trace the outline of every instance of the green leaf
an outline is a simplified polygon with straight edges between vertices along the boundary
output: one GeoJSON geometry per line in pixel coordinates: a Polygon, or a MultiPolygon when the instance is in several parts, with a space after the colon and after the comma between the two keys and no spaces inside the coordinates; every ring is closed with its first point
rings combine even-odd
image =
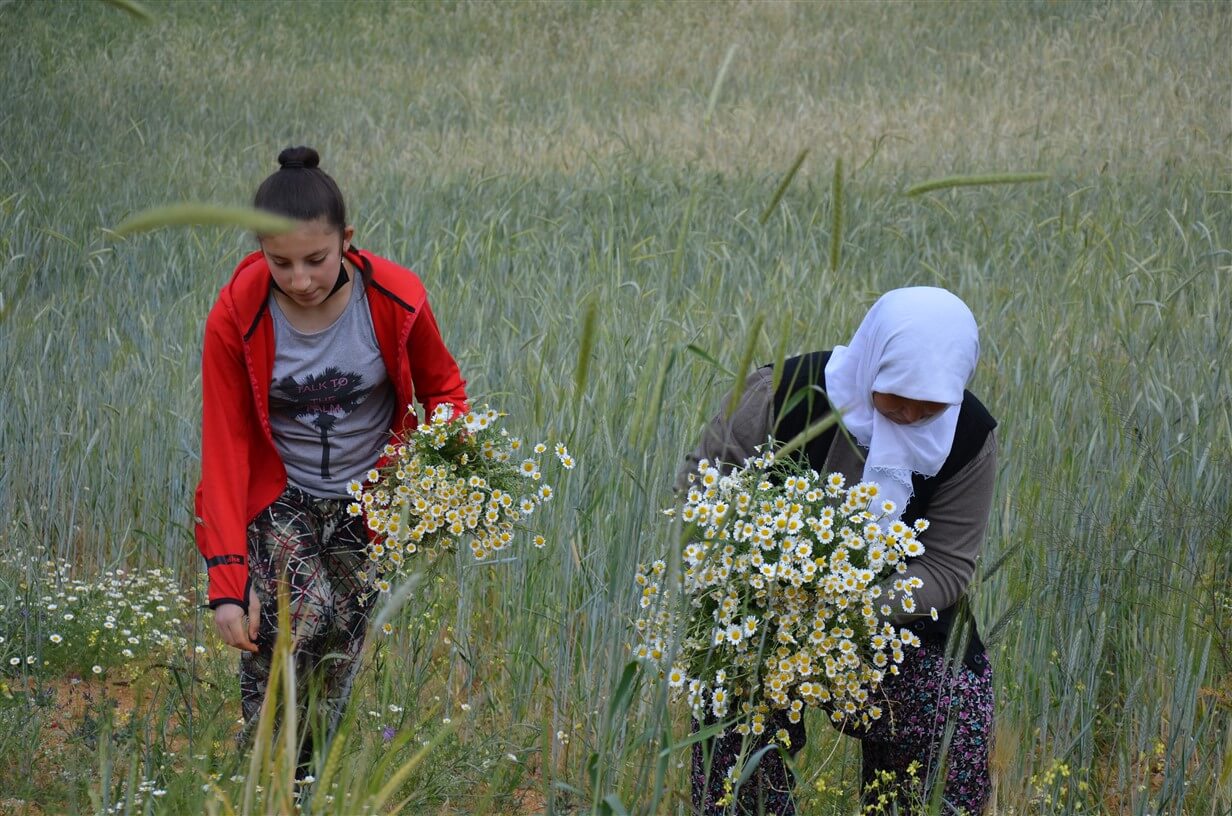
{"type": "Polygon", "coordinates": [[[1036,182],[1045,180],[1049,178],[1049,174],[1037,172],[1028,172],[945,177],[924,182],[911,187],[904,193],[908,196],[914,196],[933,191],[957,187],[998,185],[1036,182]]]}
{"type": "Polygon", "coordinates": [[[165,227],[178,226],[214,226],[237,227],[265,235],[280,234],[295,229],[297,224],[294,220],[248,207],[226,206],[186,203],[148,209],[129,217],[114,229],[115,234],[121,237],[165,227]]]}

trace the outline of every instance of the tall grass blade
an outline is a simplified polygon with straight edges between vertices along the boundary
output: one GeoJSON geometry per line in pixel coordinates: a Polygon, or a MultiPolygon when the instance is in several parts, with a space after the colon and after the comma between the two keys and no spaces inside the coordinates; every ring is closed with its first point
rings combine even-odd
{"type": "Polygon", "coordinates": [[[732,44],[728,49],[718,72],[709,97],[706,110],[703,119],[703,124],[708,124],[713,114],[727,74],[737,49],[737,44],[732,44]]]}
{"type": "Polygon", "coordinates": [[[678,280],[683,266],[684,255],[697,197],[697,193],[695,189],[690,195],[685,214],[681,224],[681,230],[673,256],[669,279],[673,281],[678,280]]]}
{"type": "Polygon", "coordinates": [[[830,272],[837,272],[841,258],[842,233],[843,225],[843,195],[842,158],[836,158],[831,194],[831,237],[829,254],[830,272]]]}
{"type": "Polygon", "coordinates": [[[622,716],[631,701],[635,687],[635,682],[638,678],[640,663],[631,660],[624,668],[620,679],[611,697],[608,710],[608,727],[609,733],[618,718],[622,716]]]}
{"type": "Polygon", "coordinates": [[[991,647],[1002,637],[1007,627],[1026,605],[1028,597],[1024,595],[1009,606],[988,631],[987,635],[982,639],[986,646],[991,647]]]}
{"type": "Polygon", "coordinates": [[[753,357],[756,350],[763,321],[762,315],[758,314],[755,318],[748,334],[748,339],[738,367],[735,373],[735,378],[726,411],[726,416],[732,416],[743,394],[745,380],[749,372],[753,357]]]}
{"type": "MultiPolygon", "coordinates": [[[[773,370],[772,389],[777,392],[782,380],[783,368],[783,363],[786,358],[786,350],[792,334],[791,320],[785,319],[780,322],[780,336],[771,363],[773,370]]],[[[789,409],[785,408],[781,410],[781,415],[789,409]]],[[[792,396],[799,396],[798,392],[792,396]]]]}
{"type": "Polygon", "coordinates": [[[588,305],[583,319],[582,332],[579,344],[579,349],[574,378],[574,402],[575,408],[580,405],[587,385],[595,337],[598,306],[597,300],[592,299],[588,305]]]}
{"type": "Polygon", "coordinates": [[[246,207],[224,206],[201,204],[176,204],[144,210],[127,218],[114,229],[115,234],[122,237],[165,227],[186,226],[219,226],[246,229],[261,235],[272,235],[293,231],[296,227],[296,221],[275,214],[246,207]]]}
{"type": "Polygon", "coordinates": [[[926,808],[927,816],[943,816],[943,802],[949,763],[949,750],[957,724],[956,718],[950,718],[946,724],[941,744],[938,751],[938,757],[939,761],[936,766],[929,769],[926,785],[931,786],[931,792],[926,808]]]}
{"type": "Polygon", "coordinates": [[[795,437],[776,449],[776,455],[785,456],[790,454],[803,447],[839,421],[838,415],[831,413],[825,417],[811,424],[795,437]]]}
{"type": "Polygon", "coordinates": [[[154,18],[152,13],[145,4],[136,0],[103,0],[106,4],[125,12],[142,22],[148,23],[153,22],[154,18]]]}
{"type": "Polygon", "coordinates": [[[284,801],[285,807],[294,807],[292,798],[296,782],[295,778],[299,756],[300,725],[298,717],[297,672],[293,654],[294,638],[290,623],[289,598],[289,589],[286,582],[280,582],[278,593],[278,644],[283,653],[282,685],[283,689],[283,713],[280,725],[282,738],[281,773],[278,780],[283,784],[270,791],[271,800],[276,800],[273,795],[276,791],[284,801]]]}
{"type": "MultiPolygon", "coordinates": [[[[386,599],[379,609],[369,628],[371,633],[381,629],[384,624],[391,621],[406,601],[410,598],[423,582],[424,578],[424,571],[419,571],[409,576],[388,593],[386,599]]],[[[431,568],[430,564],[425,570],[431,568]]]]}
{"type": "Polygon", "coordinates": [[[458,721],[454,720],[437,731],[435,735],[396,771],[390,777],[386,783],[372,798],[369,802],[368,812],[378,812],[418,766],[431,755],[434,749],[450,734],[458,727],[458,721]]]}
{"type": "MultiPolygon", "coordinates": [[[[742,786],[748,781],[757,769],[760,762],[764,756],[772,751],[779,750],[779,745],[773,743],[764,746],[746,759],[740,774],[734,784],[734,790],[739,791],[742,786]]],[[[789,762],[788,758],[784,755],[784,762],[789,762]]]]}
{"type": "Polygon", "coordinates": [[[639,432],[635,438],[639,445],[645,445],[652,439],[656,429],[663,415],[664,403],[664,394],[667,380],[674,364],[676,355],[675,351],[671,349],[666,356],[652,387],[645,405],[639,406],[640,422],[638,428],[639,432]]]}
{"type": "Polygon", "coordinates": [[[730,378],[735,378],[736,374],[703,348],[691,343],[686,348],[686,350],[699,357],[715,368],[724,375],[730,378]]]}
{"type": "Polygon", "coordinates": [[[776,190],[769,203],[759,218],[759,224],[765,225],[787,190],[809,152],[809,148],[804,148],[800,152],[776,190]]]}
{"type": "Polygon", "coordinates": [[[602,801],[602,807],[600,812],[609,816],[628,816],[628,811],[618,796],[613,793],[605,796],[602,801]]]}
{"type": "Polygon", "coordinates": [[[1011,173],[946,177],[923,182],[907,189],[904,195],[913,196],[938,190],[961,187],[1029,183],[1047,180],[1051,176],[1047,173],[1035,172],[1011,173]]]}
{"type": "Polygon", "coordinates": [[[291,651],[293,644],[289,615],[289,601],[286,585],[281,585],[278,592],[278,629],[274,645],[266,690],[255,732],[251,739],[251,753],[240,810],[246,816],[258,811],[258,786],[263,785],[267,813],[281,797],[290,808],[297,757],[297,691],[294,685],[295,676],[291,651]],[[282,723],[279,716],[280,696],[284,697],[282,723]],[[275,732],[280,729],[283,739],[275,742],[275,732]]]}
{"type": "Polygon", "coordinates": [[[334,778],[339,772],[348,736],[355,723],[357,707],[349,704],[333,738],[318,777],[317,790],[328,790],[334,778]]]}
{"type": "Polygon", "coordinates": [[[661,750],[660,756],[666,756],[680,749],[702,741],[707,740],[722,733],[728,728],[736,723],[736,719],[732,719],[714,723],[700,728],[686,737],[661,750]]]}
{"type": "Polygon", "coordinates": [[[1008,562],[1009,558],[1023,546],[1023,542],[1020,540],[1015,542],[1002,553],[998,557],[983,573],[980,580],[985,581],[989,579],[994,575],[1008,562]]]}

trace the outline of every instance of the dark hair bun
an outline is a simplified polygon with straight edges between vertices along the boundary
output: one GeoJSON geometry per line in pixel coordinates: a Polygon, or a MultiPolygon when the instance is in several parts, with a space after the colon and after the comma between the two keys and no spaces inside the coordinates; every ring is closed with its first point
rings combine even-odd
{"type": "Polygon", "coordinates": [[[311,147],[300,146],[283,149],[277,158],[282,169],[313,169],[319,167],[320,157],[317,151],[311,147]]]}

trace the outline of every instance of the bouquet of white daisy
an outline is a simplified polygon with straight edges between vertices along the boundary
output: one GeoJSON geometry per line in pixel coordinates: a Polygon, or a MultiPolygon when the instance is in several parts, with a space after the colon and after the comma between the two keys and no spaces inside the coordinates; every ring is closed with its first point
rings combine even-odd
{"type": "MultiPolygon", "coordinates": [[[[663,559],[639,570],[636,579],[641,594],[635,654],[664,672],[674,695],[685,698],[698,720],[739,715],[738,732],[762,735],[774,710],[784,711],[789,722],[798,723],[806,705],[824,706],[836,723],[854,715],[865,725],[883,714],[873,695],[886,673],[897,673],[906,648],[920,645],[917,635],[888,621],[892,613],[915,610],[913,591],[923,584],[917,577],[893,577],[906,570],[906,560],[925,551],[917,536],[928,523],[884,522],[896,510],[891,502],[879,500],[878,485],[867,481],[847,488],[841,474],[822,475],[779,460],[767,451],[726,475],[703,459],[679,512],[685,529],[679,577],[673,580],[663,559]]],[[[785,729],[771,736],[788,743],[785,729]]]]}
{"type": "MultiPolygon", "coordinates": [[[[368,472],[366,481],[353,480],[347,488],[353,500],[348,509],[352,515],[364,515],[373,536],[367,550],[371,568],[363,575],[382,592],[389,592],[392,580],[407,572],[417,553],[434,557],[466,540],[475,559],[483,561],[506,550],[515,540],[521,521],[553,497],[553,489],[543,478],[550,450],[546,443],[529,444],[498,426],[503,414],[488,407],[456,417],[449,405],[439,406],[424,425],[385,446],[382,464],[368,472]]],[[[571,470],[576,462],[562,443],[551,448],[560,469],[571,470]]],[[[533,545],[544,547],[544,538],[536,534],[533,545]]]]}

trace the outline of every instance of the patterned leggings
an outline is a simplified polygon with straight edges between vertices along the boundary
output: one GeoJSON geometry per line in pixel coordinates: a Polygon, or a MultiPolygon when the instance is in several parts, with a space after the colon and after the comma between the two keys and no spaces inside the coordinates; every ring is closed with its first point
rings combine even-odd
{"type": "Polygon", "coordinates": [[[238,739],[242,748],[251,745],[269,679],[274,644],[277,634],[277,601],[279,585],[285,583],[288,595],[292,650],[296,668],[299,714],[305,735],[299,758],[302,773],[311,757],[315,741],[324,746],[338,724],[359,667],[373,595],[356,574],[366,562],[366,532],[361,518],[346,514],[347,499],[319,499],[289,484],[284,493],[258,516],[247,529],[251,581],[261,605],[257,653],[243,652],[240,662],[240,688],[244,726],[238,739]],[[317,695],[318,707],[309,713],[304,705],[311,694],[317,695]]]}
{"type": "MultiPolygon", "coordinates": [[[[983,658],[978,671],[945,659],[944,644],[925,644],[909,652],[898,676],[889,676],[879,689],[888,703],[882,716],[864,734],[848,726],[843,731],[862,740],[862,783],[866,802],[875,809],[881,794],[887,795],[883,812],[893,812],[888,801],[897,801],[899,815],[912,816],[919,810],[911,805],[928,801],[932,785],[942,765],[941,748],[949,724],[955,726],[944,759],[945,777],[942,814],[982,815],[992,789],[988,763],[992,740],[994,702],[991,665],[983,658]]],[[[723,778],[735,762],[740,748],[740,736],[729,732],[713,740],[708,786],[701,743],[694,743],[692,773],[694,812],[697,816],[717,816],[735,813],[796,816],[791,790],[794,780],[777,751],[771,751],[761,758],[758,769],[741,790],[736,809],[716,804],[723,795],[723,778]]],[[[789,727],[793,753],[804,744],[803,726],[789,727]]],[[[767,729],[767,734],[786,724],[785,720],[767,729]]],[[[758,745],[745,754],[754,755],[758,745]]]]}

